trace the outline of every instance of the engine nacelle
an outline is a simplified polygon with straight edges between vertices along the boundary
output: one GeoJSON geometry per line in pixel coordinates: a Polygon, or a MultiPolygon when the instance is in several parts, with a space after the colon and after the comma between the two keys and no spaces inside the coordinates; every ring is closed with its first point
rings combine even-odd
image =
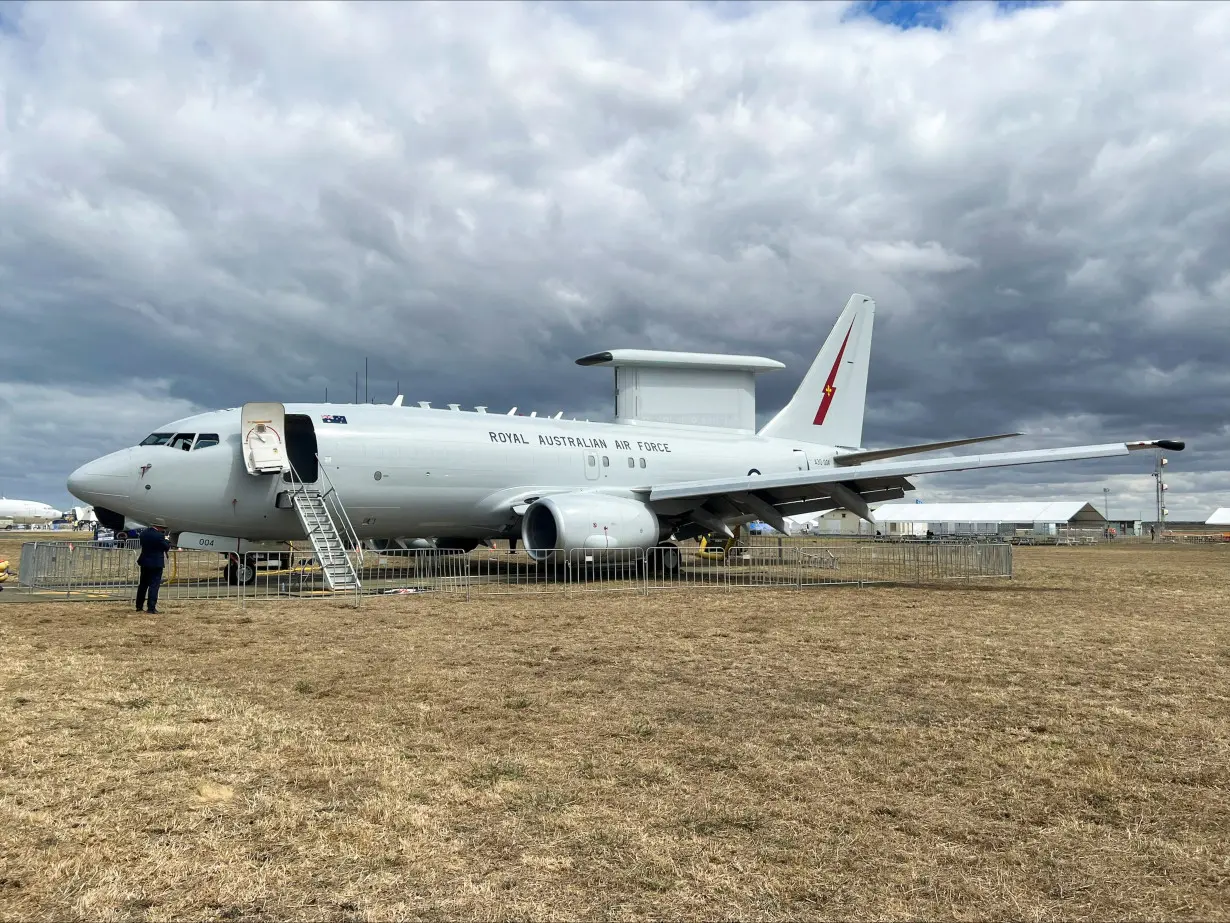
{"type": "Polygon", "coordinates": [[[638,549],[644,551],[659,544],[663,527],[654,511],[646,504],[635,500],[592,493],[572,493],[547,496],[535,501],[525,512],[522,522],[522,541],[530,558],[543,562],[566,559],[569,553],[585,549],[638,549]]]}

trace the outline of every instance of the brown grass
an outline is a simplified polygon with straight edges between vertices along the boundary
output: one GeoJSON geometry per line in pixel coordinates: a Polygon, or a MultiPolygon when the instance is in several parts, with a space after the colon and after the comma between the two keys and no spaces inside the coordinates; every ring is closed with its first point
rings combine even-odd
{"type": "Polygon", "coordinates": [[[325,602],[171,604],[161,619],[129,612],[124,604],[23,603],[0,608],[0,913],[4,919],[782,918],[1230,919],[1230,590],[1225,577],[1229,548],[1140,547],[1019,549],[1017,579],[981,588],[750,591],[459,600],[411,596],[366,600],[361,609],[325,602]]]}

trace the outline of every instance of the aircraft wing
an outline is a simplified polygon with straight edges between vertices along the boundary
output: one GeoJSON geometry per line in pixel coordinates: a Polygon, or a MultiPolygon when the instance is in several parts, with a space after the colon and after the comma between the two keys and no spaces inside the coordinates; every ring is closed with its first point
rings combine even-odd
{"type": "Polygon", "coordinates": [[[931,443],[918,444],[881,449],[839,453],[833,460],[833,464],[840,466],[859,465],[868,462],[914,454],[918,454],[982,442],[993,441],[1023,435],[1017,432],[931,443]]]}
{"type": "Polygon", "coordinates": [[[883,462],[768,475],[669,483],[656,486],[648,490],[648,502],[665,515],[683,515],[711,530],[730,533],[726,521],[759,519],[785,533],[784,516],[839,508],[848,509],[870,522],[875,523],[868,504],[881,500],[898,499],[911,487],[906,476],[977,469],[1120,456],[1139,450],[1158,449],[1181,451],[1185,443],[1166,440],[1146,441],[976,455],[952,458],[883,462]]]}

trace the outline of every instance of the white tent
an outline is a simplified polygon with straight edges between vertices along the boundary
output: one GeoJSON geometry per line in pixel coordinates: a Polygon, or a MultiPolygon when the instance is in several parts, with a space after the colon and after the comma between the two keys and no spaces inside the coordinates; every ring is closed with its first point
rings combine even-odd
{"type": "Polygon", "coordinates": [[[1024,530],[1053,535],[1060,529],[1085,529],[1102,531],[1108,523],[1105,517],[1090,503],[1079,501],[1021,501],[1017,502],[925,503],[893,503],[882,505],[872,512],[881,529],[890,526],[884,531],[923,533],[931,531],[937,534],[982,533],[1000,533],[1024,530]]]}
{"type": "Polygon", "coordinates": [[[820,518],[820,514],[799,514],[797,515],[784,517],[788,532],[786,533],[792,535],[807,533],[815,529],[817,523],[820,518]]]}
{"type": "Polygon", "coordinates": [[[1207,519],[1205,524],[1210,525],[1230,525],[1230,508],[1219,508],[1207,519]]]}

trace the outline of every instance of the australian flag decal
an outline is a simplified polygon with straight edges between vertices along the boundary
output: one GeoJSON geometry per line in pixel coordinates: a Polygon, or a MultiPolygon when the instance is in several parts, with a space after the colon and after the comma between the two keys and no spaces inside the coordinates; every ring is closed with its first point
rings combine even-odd
{"type": "Polygon", "coordinates": [[[345,416],[341,415],[322,415],[322,422],[326,423],[347,424],[347,420],[345,416]]]}

